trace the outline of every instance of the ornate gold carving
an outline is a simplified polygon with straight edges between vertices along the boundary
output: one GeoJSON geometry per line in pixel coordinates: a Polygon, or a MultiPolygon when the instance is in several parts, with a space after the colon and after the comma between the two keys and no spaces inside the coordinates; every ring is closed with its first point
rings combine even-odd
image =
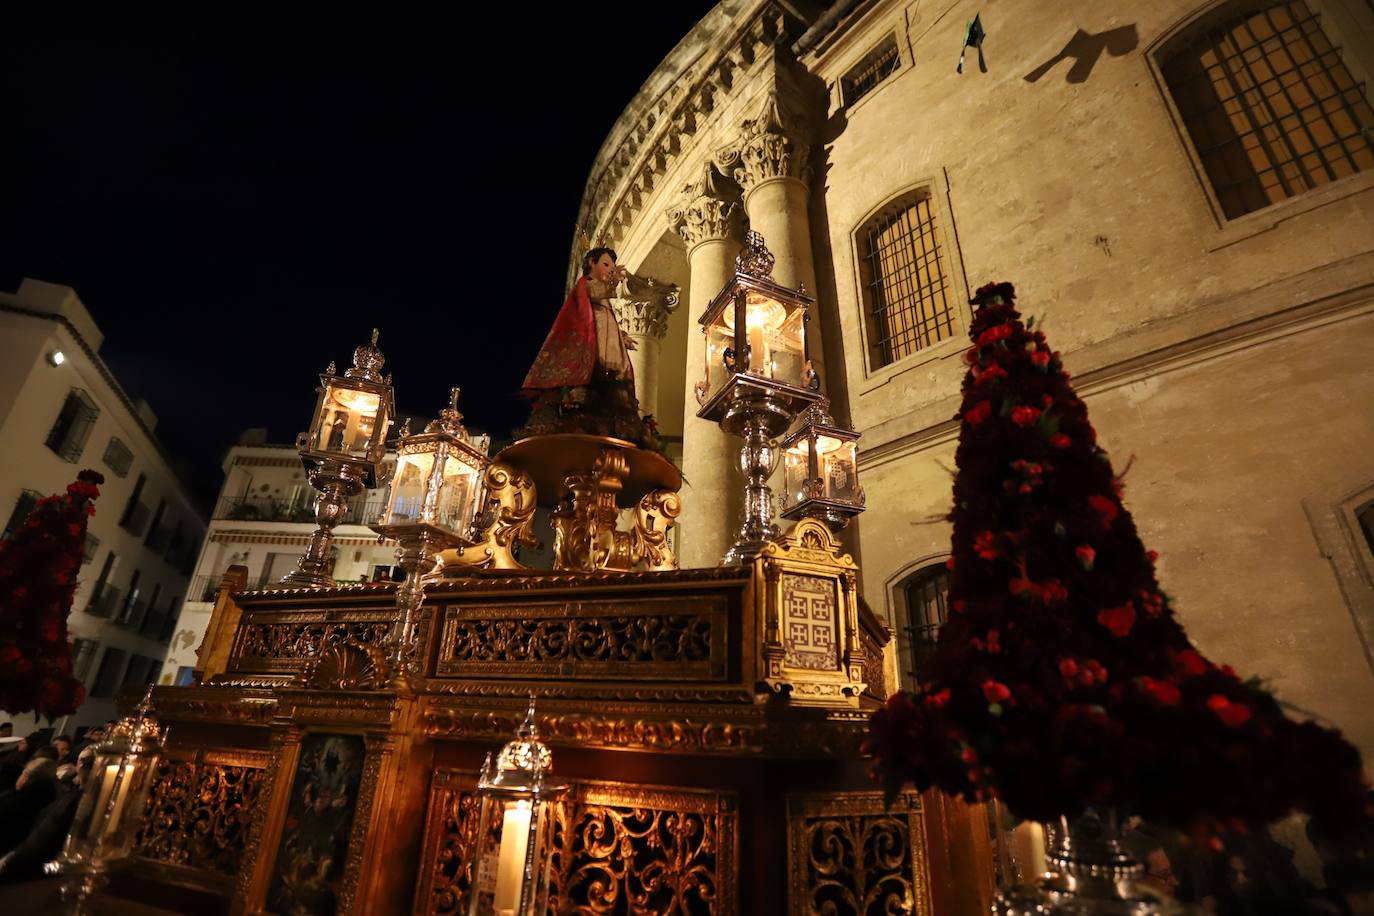
{"type": "MultiPolygon", "coordinates": [[[[626,716],[604,716],[588,713],[570,713],[538,717],[541,734],[551,742],[579,745],[676,752],[703,752],[758,751],[763,749],[761,734],[765,727],[763,723],[738,724],[727,721],[695,721],[689,718],[661,718],[626,716]]],[[[424,715],[425,730],[428,735],[455,738],[501,738],[510,734],[519,716],[454,710],[432,710],[424,715]]]]}
{"type": "Polygon", "coordinates": [[[286,729],[274,728],[272,748],[262,780],[262,789],[257,803],[252,808],[252,813],[236,885],[236,898],[245,901],[252,888],[257,862],[261,854],[262,842],[268,813],[274,805],[274,792],[278,777],[285,742],[289,733],[286,729]]]}
{"type": "Polygon", "coordinates": [[[263,787],[267,755],[248,752],[203,752],[201,759],[164,758],[159,765],[137,841],[136,855],[163,863],[233,877],[239,873],[250,824],[263,787]]]}
{"type": "Polygon", "coordinates": [[[704,241],[727,239],[738,235],[743,211],[739,190],[713,163],[707,162],[703,169],[702,177],[682,189],[682,201],[667,211],[668,220],[690,248],[704,241]]]}
{"type": "MultiPolygon", "coordinates": [[[[586,781],[573,782],[571,793],[556,814],[550,852],[554,861],[549,912],[592,914],[627,913],[735,913],[736,801],[732,794],[586,781]]],[[[447,916],[465,911],[477,814],[471,773],[439,770],[432,784],[415,912],[447,916]]]]}
{"type": "Polygon", "coordinates": [[[629,599],[532,605],[497,604],[451,605],[445,609],[437,670],[439,676],[496,675],[500,676],[577,678],[634,676],[661,679],[724,679],[725,671],[728,601],[725,595],[710,594],[675,598],[629,599]]]}
{"type": "Polygon", "coordinates": [[[681,512],[682,505],[679,494],[663,490],[655,490],[642,498],[635,512],[634,526],[631,532],[631,554],[643,560],[648,570],[659,571],[676,568],[677,561],[667,541],[668,532],[681,512]]]}
{"type": "Polygon", "coordinates": [[[388,674],[384,650],[378,646],[349,641],[326,646],[321,652],[306,659],[295,679],[293,686],[319,690],[371,690],[387,686],[388,674]]]}
{"type": "Polygon", "coordinates": [[[904,792],[890,809],[885,807],[881,793],[794,794],[788,798],[790,912],[830,916],[839,914],[896,913],[931,914],[931,905],[926,880],[926,848],[923,817],[919,795],[904,792]]]}
{"type": "Polygon", "coordinates": [[[680,498],[675,492],[664,489],[651,490],[641,499],[635,511],[632,530],[617,531],[619,512],[617,500],[631,471],[628,457],[633,451],[619,447],[601,449],[589,470],[569,472],[563,480],[568,493],[549,517],[555,531],[554,564],[556,569],[583,570],[647,568],[654,571],[675,568],[676,561],[667,542],[667,534],[681,510],[680,498]]]}
{"type": "Polygon", "coordinates": [[[395,610],[348,609],[339,611],[244,611],[229,660],[229,671],[233,673],[262,671],[273,672],[299,670],[305,660],[321,655],[330,646],[347,644],[383,647],[391,628],[395,610]]]}
{"type": "Polygon", "coordinates": [[[476,523],[477,545],[459,550],[446,550],[438,555],[446,575],[462,574],[464,570],[479,569],[517,570],[526,568],[515,559],[519,545],[535,547],[539,542],[533,531],[536,503],[535,485],[530,475],[501,462],[492,462],[482,477],[486,493],[485,506],[476,523]]]}

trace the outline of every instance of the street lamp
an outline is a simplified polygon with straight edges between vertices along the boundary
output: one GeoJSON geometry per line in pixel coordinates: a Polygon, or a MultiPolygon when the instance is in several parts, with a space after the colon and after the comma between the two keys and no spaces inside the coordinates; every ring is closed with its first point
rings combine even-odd
{"type": "Polygon", "coordinates": [[[777,464],[776,437],[788,428],[795,416],[819,397],[820,380],[812,364],[808,334],[809,306],[816,301],[801,288],[794,290],[778,285],[771,276],[774,259],[760,234],[751,230],[736,261],[736,272],[708,306],[700,320],[706,339],[705,377],[695,386],[700,418],[718,422],[723,430],[743,438],[739,465],[746,478],[743,519],[735,541],[724,556],[724,564],[746,563],[779,534],[773,520],[772,493],[767,481],[777,464]]]}
{"type": "Polygon", "coordinates": [[[107,882],[111,868],[130,856],[161,755],[163,729],[152,715],[151,684],[137,708],[110,728],[98,746],[92,770],[84,778],[81,797],[62,855],[49,869],[71,877],[62,892],[71,901],[74,913],[87,913],[94,894],[107,882]]]}
{"type": "Polygon", "coordinates": [[[297,568],[280,580],[285,585],[326,587],[335,584],[328,571],[334,529],[346,516],[349,499],[366,488],[377,487],[386,447],[386,435],[395,413],[390,375],[384,379],[380,372],[386,358],[376,346],[379,332],[374,328],[370,343],[354,349],[353,366],[340,377],[332,361],[320,378],[319,398],[310,430],[299,435],[296,444],[312,487],[321,492],[314,505],[317,527],[305,554],[299,559],[297,568]]]}
{"type": "Polygon", "coordinates": [[[473,882],[468,916],[543,916],[548,904],[554,811],[569,787],[551,781],[552,753],[541,741],[536,725],[534,702],[532,698],[524,721],[494,761],[488,754],[479,778],[477,793],[480,803],[476,835],[478,839],[472,863],[473,882]]]}
{"type": "Polygon", "coordinates": [[[470,536],[481,494],[481,481],[487,462],[486,454],[471,443],[457,406],[460,389],[452,388],[449,405],[422,433],[410,435],[407,420],[397,444],[397,459],[386,506],[380,521],[370,527],[380,535],[398,541],[397,559],[407,575],[397,590],[397,619],[390,637],[389,664],[393,686],[404,687],[414,675],[417,621],[427,582],[437,574],[438,554],[445,549],[473,546],[470,536]]]}
{"type": "Polygon", "coordinates": [[[844,528],[852,517],[863,511],[865,504],[865,493],[858,480],[856,449],[860,433],[837,425],[827,412],[828,401],[822,397],[808,409],[799,428],[780,443],[784,453],[784,488],[782,496],[782,517],[794,520],[809,517],[825,522],[834,532],[844,528]]]}

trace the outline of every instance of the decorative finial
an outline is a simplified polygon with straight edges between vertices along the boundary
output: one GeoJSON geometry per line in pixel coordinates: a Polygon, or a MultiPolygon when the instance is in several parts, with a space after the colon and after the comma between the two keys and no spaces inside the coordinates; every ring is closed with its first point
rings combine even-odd
{"type": "Polygon", "coordinates": [[[335,361],[331,360],[328,364],[325,370],[325,374],[330,375],[337,375],[337,367],[335,361]]]}
{"type": "Polygon", "coordinates": [[[393,382],[391,373],[387,373],[384,380],[384,384],[388,386],[392,386],[393,382]]]}
{"type": "Polygon", "coordinates": [[[736,268],[738,272],[752,275],[764,279],[772,279],[772,272],[775,261],[774,255],[767,249],[763,235],[752,229],[746,233],[745,245],[736,257],[736,268]]]}
{"type": "Polygon", "coordinates": [[[805,415],[804,424],[808,425],[829,426],[834,426],[834,420],[828,412],[829,403],[828,398],[820,397],[808,408],[805,415]]]}
{"type": "Polygon", "coordinates": [[[384,382],[380,371],[385,361],[385,357],[376,345],[379,337],[379,330],[374,328],[372,332],[371,343],[356,348],[353,355],[353,367],[345,371],[345,376],[351,378],[360,378],[379,383],[384,382]]]}
{"type": "Polygon", "coordinates": [[[458,387],[452,387],[450,394],[450,408],[456,411],[457,409],[459,397],[462,389],[458,387]]]}
{"type": "Polygon", "coordinates": [[[411,429],[411,417],[406,417],[398,432],[398,438],[401,439],[409,438],[412,434],[411,429]]]}
{"type": "Polygon", "coordinates": [[[440,411],[438,419],[430,423],[426,428],[426,432],[444,432],[457,437],[466,438],[468,433],[462,423],[463,415],[457,408],[461,388],[455,387],[451,388],[449,405],[440,411]]]}
{"type": "Polygon", "coordinates": [[[374,348],[377,346],[380,332],[378,328],[373,328],[371,335],[371,344],[374,348]]]}

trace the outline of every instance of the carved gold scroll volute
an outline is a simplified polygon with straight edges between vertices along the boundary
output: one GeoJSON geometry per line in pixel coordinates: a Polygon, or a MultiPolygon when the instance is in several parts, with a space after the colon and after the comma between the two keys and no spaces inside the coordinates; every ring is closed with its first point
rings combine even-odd
{"type": "Polygon", "coordinates": [[[536,547],[539,542],[533,531],[536,506],[535,481],[526,473],[499,461],[489,465],[484,475],[485,503],[477,521],[477,544],[468,548],[443,551],[439,556],[445,575],[461,575],[465,569],[525,569],[515,557],[518,546],[536,547]]]}

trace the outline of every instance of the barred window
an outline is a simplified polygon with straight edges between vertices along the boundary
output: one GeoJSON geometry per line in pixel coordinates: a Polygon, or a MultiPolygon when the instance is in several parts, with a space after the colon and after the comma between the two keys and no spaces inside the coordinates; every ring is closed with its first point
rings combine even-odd
{"type": "Polygon", "coordinates": [[[133,456],[128,447],[117,437],[111,437],[103,457],[104,464],[118,477],[123,478],[127,475],[131,467],[133,456]]]}
{"type": "Polygon", "coordinates": [[[107,647],[102,655],[95,679],[90,690],[91,697],[112,697],[124,673],[128,653],[112,647],[107,647]]]}
{"type": "Polygon", "coordinates": [[[1238,217],[1374,166],[1374,114],[1362,83],[1356,81],[1314,14],[1303,0],[1290,2],[1233,4],[1179,37],[1161,59],[1162,74],[1226,218],[1238,217]]]}
{"type": "Polygon", "coordinates": [[[867,54],[840,79],[843,104],[850,107],[874,89],[884,80],[900,68],[900,54],[894,33],[889,35],[867,54]]]}
{"type": "Polygon", "coordinates": [[[942,562],[922,568],[912,575],[900,589],[905,605],[899,641],[902,683],[906,689],[913,689],[917,683],[923,666],[934,652],[940,628],[947,619],[949,580],[947,567],[942,562]]]}
{"type": "Polygon", "coordinates": [[[954,335],[957,329],[943,253],[937,230],[935,209],[928,189],[906,196],[874,217],[859,231],[860,269],[867,315],[867,331],[871,368],[880,368],[954,335]]]}
{"type": "Polygon", "coordinates": [[[56,421],[48,434],[45,444],[65,461],[74,463],[79,460],[99,414],[99,409],[89,395],[82,389],[73,388],[69,393],[56,421]]]}
{"type": "Polygon", "coordinates": [[[16,532],[24,523],[32,512],[42,495],[37,491],[26,489],[21,491],[12,510],[11,514],[1,536],[8,538],[16,532]]]}

